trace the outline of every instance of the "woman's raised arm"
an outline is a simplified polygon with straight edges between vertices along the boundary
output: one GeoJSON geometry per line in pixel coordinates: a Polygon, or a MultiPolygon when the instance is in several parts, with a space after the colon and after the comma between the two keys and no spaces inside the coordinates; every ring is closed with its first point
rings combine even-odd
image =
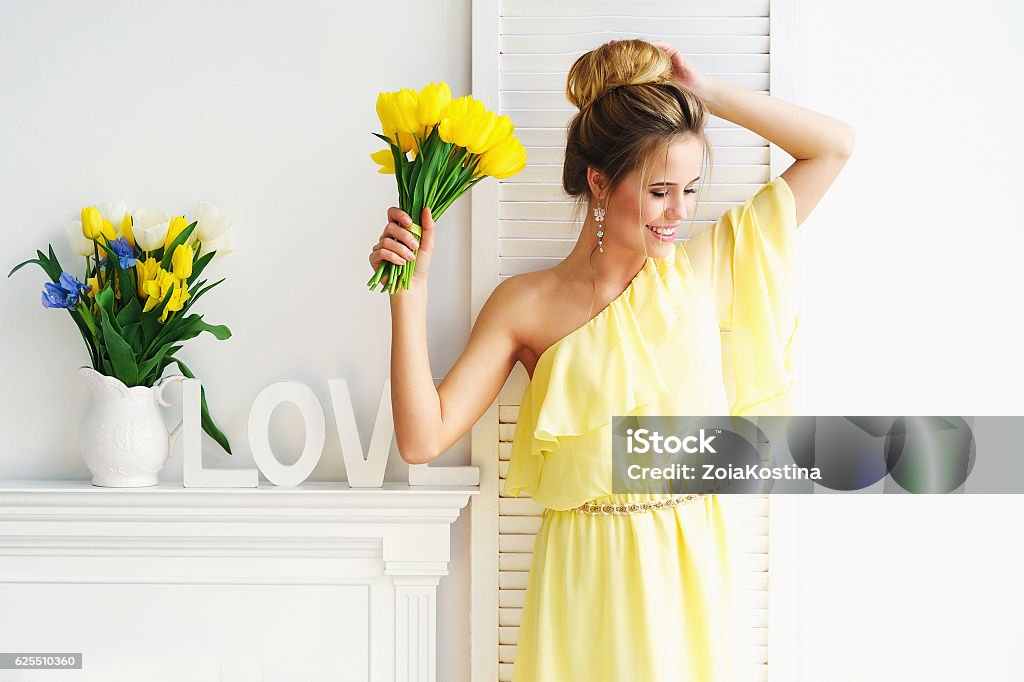
{"type": "MultiPolygon", "coordinates": [[[[410,288],[390,295],[392,320],[391,393],[397,444],[402,459],[411,464],[427,463],[445,452],[469,430],[492,403],[514,367],[518,354],[518,342],[510,281],[498,286],[480,311],[465,349],[439,386],[435,389],[429,362],[426,321],[427,290],[426,283],[433,243],[433,222],[426,208],[422,217],[422,239],[410,288]]],[[[408,215],[396,207],[388,211],[389,223],[370,260],[374,270],[382,259],[409,258],[415,245],[415,238],[397,223],[410,224],[408,215]]]]}

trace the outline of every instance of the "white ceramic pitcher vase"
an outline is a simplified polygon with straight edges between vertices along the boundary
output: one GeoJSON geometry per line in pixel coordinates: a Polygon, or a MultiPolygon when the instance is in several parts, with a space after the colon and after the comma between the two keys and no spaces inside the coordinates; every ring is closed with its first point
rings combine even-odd
{"type": "Polygon", "coordinates": [[[164,377],[151,387],[142,386],[128,387],[117,378],[101,374],[90,367],[81,367],[78,372],[86,379],[94,394],[92,405],[82,422],[80,432],[80,449],[85,462],[92,474],[92,485],[107,487],[141,487],[158,485],[158,473],[164,465],[182,428],[182,421],[169,433],[158,406],[171,406],[162,397],[162,390],[173,381],[186,379],[182,374],[164,377]]]}

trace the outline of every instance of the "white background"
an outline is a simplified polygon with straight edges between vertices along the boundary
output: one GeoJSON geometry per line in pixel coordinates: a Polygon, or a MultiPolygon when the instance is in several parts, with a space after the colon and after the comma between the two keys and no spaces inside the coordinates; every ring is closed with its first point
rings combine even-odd
{"type": "MultiPolygon", "coordinates": [[[[376,92],[445,79],[456,95],[468,93],[471,69],[469,1],[398,1],[382,5],[329,2],[18,2],[0,1],[0,221],[3,274],[50,241],[68,270],[74,265],[61,227],[86,204],[124,199],[130,206],[190,212],[199,198],[210,201],[234,218],[238,250],[210,270],[228,279],[201,302],[208,322],[228,324],[235,336],[223,343],[206,336],[191,342],[180,355],[204,382],[213,416],[234,446],[234,457],[222,456],[204,435],[209,465],[252,467],[245,434],[249,406],[262,387],[284,378],[306,382],[329,407],[328,378],[348,378],[362,435],[367,442],[388,367],[390,331],[386,297],[366,291],[367,255],[395,198],[394,177],[378,175],[367,155],[376,150],[376,92]]],[[[847,121],[857,129],[857,149],[842,175],[800,230],[803,257],[800,355],[802,410],[809,414],[1021,414],[1022,312],[1017,300],[1023,239],[1017,206],[1019,161],[1023,9],[1011,2],[871,2],[805,2],[799,10],[799,44],[778,48],[798,51],[797,103],[847,121]]],[[[1015,569],[1022,557],[1018,532],[1004,524],[1020,518],[1019,498],[966,499],[878,505],[813,503],[802,530],[801,668],[807,680],[906,679],[927,669],[930,679],[963,679],[969,671],[996,681],[1021,672],[997,623],[1015,621],[1024,603],[1015,569]]],[[[39,306],[44,273],[32,265],[1,285],[0,478],[88,478],[77,452],[77,426],[92,397],[75,370],[89,358],[67,314],[39,306]]],[[[465,199],[443,216],[432,270],[428,321],[432,375],[443,377],[464,347],[469,331],[469,203],[465,199]]],[[[468,522],[465,514],[454,526],[452,573],[439,586],[439,680],[468,680],[468,522]]],[[[274,414],[272,441],[285,462],[302,450],[301,419],[286,407],[274,414]]],[[[345,478],[336,432],[329,422],[327,446],[313,481],[345,478]]],[[[468,436],[437,463],[468,464],[468,436]]],[[[181,480],[180,455],[161,472],[163,480],[181,480]]],[[[402,480],[406,472],[395,452],[387,479],[402,480]]]]}

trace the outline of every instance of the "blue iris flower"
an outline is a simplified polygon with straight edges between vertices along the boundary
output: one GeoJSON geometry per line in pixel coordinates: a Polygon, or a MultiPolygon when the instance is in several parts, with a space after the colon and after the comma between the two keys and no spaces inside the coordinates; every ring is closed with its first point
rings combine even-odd
{"type": "Polygon", "coordinates": [[[122,236],[115,240],[110,242],[110,246],[119,259],[121,269],[126,269],[135,265],[137,260],[132,247],[128,242],[126,238],[122,236]]]}
{"type": "Polygon", "coordinates": [[[45,283],[42,295],[42,303],[45,308],[61,308],[74,309],[77,305],[82,292],[88,290],[90,286],[79,282],[74,276],[64,271],[59,278],[59,283],[45,283]]]}

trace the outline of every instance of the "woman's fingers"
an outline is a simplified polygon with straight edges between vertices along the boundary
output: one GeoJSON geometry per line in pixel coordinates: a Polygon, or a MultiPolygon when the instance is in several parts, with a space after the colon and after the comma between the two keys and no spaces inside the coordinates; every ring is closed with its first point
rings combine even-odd
{"type": "Polygon", "coordinates": [[[404,245],[411,250],[414,251],[419,248],[419,241],[413,233],[404,227],[394,223],[389,223],[382,234],[382,240],[389,238],[394,240],[404,245]]]}
{"type": "Polygon", "coordinates": [[[381,239],[381,243],[382,247],[399,255],[408,260],[411,260],[415,258],[414,250],[401,241],[393,237],[388,236],[381,239]]]}
{"type": "Polygon", "coordinates": [[[389,222],[393,222],[403,226],[409,226],[412,222],[410,216],[404,211],[397,207],[389,207],[387,213],[389,222]]]}
{"type": "Polygon", "coordinates": [[[399,265],[405,264],[408,260],[400,254],[385,245],[377,245],[371,252],[369,259],[370,263],[375,271],[382,261],[387,261],[399,265]]]}

